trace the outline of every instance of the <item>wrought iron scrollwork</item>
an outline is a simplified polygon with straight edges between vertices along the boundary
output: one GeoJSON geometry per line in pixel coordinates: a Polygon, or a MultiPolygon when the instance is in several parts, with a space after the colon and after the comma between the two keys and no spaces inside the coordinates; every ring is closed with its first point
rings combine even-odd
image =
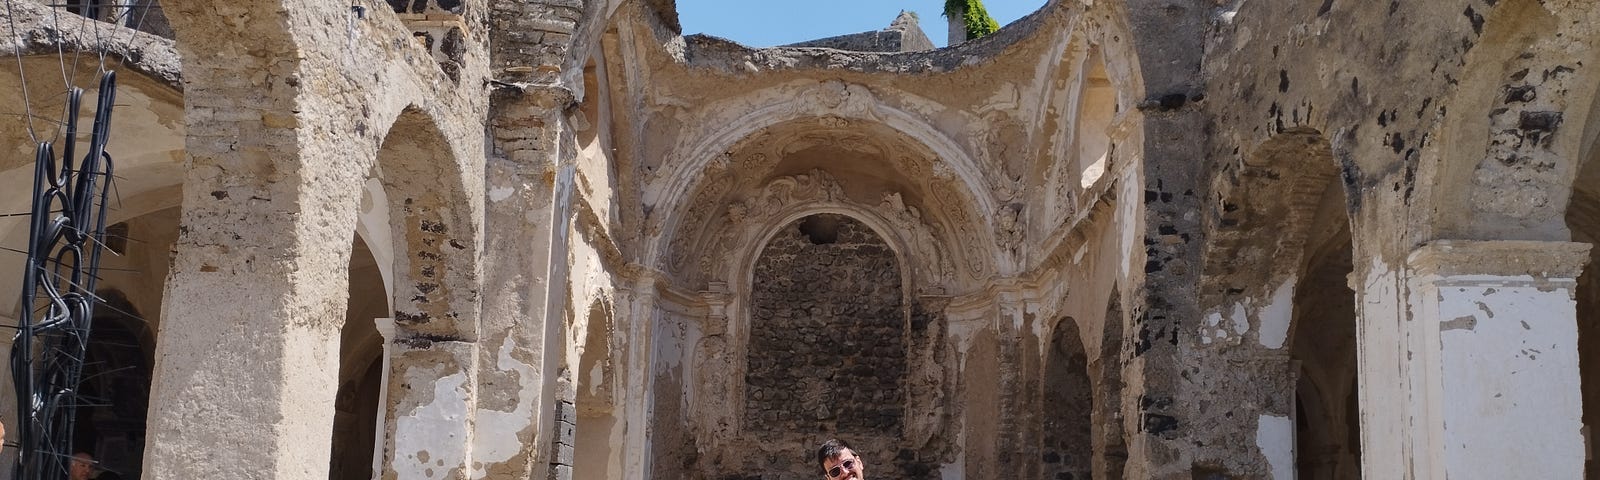
{"type": "Polygon", "coordinates": [[[37,147],[29,236],[21,290],[21,314],[12,348],[11,365],[19,413],[16,429],[20,452],[14,478],[36,480],[67,478],[73,449],[74,411],[79,402],[78,388],[88,344],[94,308],[98,300],[95,289],[105,234],[105,215],[113,178],[113,160],[106,151],[116,87],[115,71],[101,75],[94,121],[86,152],[77,156],[77,125],[84,90],[74,87],[69,91],[65,135],[58,160],[53,142],[40,142],[37,147]]]}

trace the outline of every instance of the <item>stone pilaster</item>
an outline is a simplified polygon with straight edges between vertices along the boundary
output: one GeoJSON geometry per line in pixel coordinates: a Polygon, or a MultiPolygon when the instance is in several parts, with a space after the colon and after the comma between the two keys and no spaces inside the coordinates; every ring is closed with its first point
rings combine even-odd
{"type": "Polygon", "coordinates": [[[619,357],[625,359],[626,366],[621,370],[622,386],[631,398],[623,407],[622,418],[625,430],[622,478],[626,480],[643,480],[652,476],[652,453],[649,433],[651,400],[653,396],[652,355],[659,297],[658,286],[661,282],[660,273],[639,264],[629,264],[624,276],[632,281],[619,287],[619,297],[625,297],[627,301],[619,301],[617,315],[626,327],[626,347],[619,357]]]}
{"type": "Polygon", "coordinates": [[[565,129],[564,112],[573,99],[563,88],[531,86],[505,89],[496,94],[498,109],[492,120],[495,149],[488,166],[488,194],[484,262],[485,283],[481,329],[485,344],[480,360],[479,418],[498,418],[498,428],[481,428],[474,433],[475,459],[486,478],[544,478],[555,451],[552,447],[557,413],[557,381],[567,350],[563,329],[572,177],[570,134],[565,129]]]}
{"type": "Polygon", "coordinates": [[[382,343],[380,374],[380,385],[386,387],[379,390],[379,407],[375,424],[375,433],[374,438],[379,440],[374,445],[372,469],[375,475],[382,475],[387,441],[386,435],[389,431],[388,398],[388,389],[392,359],[394,352],[393,344],[395,340],[395,324],[393,318],[374,318],[375,328],[380,335],[382,343]]]}
{"type": "MultiPolygon", "coordinates": [[[[1400,444],[1410,449],[1404,473],[1375,454],[1370,462],[1363,447],[1363,474],[1369,478],[1582,478],[1584,462],[1574,291],[1576,279],[1588,258],[1589,244],[1529,241],[1440,241],[1418,248],[1407,258],[1406,352],[1409,374],[1404,377],[1408,417],[1397,429],[1363,433],[1368,437],[1399,434],[1399,440],[1383,439],[1383,445],[1400,444]]],[[[1371,372],[1362,361],[1363,394],[1367,384],[1394,378],[1393,372],[1371,372]]],[[[1374,424],[1368,403],[1363,401],[1363,426],[1374,424]]]]}

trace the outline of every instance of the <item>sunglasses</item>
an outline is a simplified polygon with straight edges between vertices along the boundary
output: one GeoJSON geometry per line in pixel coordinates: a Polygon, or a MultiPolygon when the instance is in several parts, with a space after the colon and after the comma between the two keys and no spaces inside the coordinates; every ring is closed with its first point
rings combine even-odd
{"type": "Polygon", "coordinates": [[[847,470],[852,471],[856,470],[858,464],[856,459],[850,459],[844,461],[840,464],[833,467],[827,471],[828,475],[828,478],[840,478],[847,470]]]}

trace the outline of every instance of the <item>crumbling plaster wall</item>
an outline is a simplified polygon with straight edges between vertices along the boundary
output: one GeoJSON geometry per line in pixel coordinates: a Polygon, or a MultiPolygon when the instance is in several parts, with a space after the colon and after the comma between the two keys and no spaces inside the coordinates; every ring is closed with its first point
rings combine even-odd
{"type": "MultiPolygon", "coordinates": [[[[616,11],[615,32],[603,35],[615,104],[630,114],[616,116],[617,147],[618,195],[645,208],[619,211],[628,232],[619,241],[623,254],[658,272],[653,284],[670,291],[679,314],[650,314],[667,320],[651,338],[687,356],[658,356],[653,386],[656,443],[736,428],[720,421],[693,427],[696,410],[718,415],[719,407],[705,407],[707,387],[689,378],[736,357],[740,293],[746,280],[732,267],[751,243],[733,232],[727,241],[706,241],[745,217],[766,218],[765,199],[775,198],[778,212],[803,212],[810,207],[875,216],[875,204],[900,204],[933,226],[929,243],[977,265],[957,265],[954,279],[918,272],[914,290],[937,297],[950,331],[934,351],[967,352],[975,335],[993,339],[1000,352],[975,357],[1004,359],[1005,367],[972,370],[953,356],[944,364],[950,390],[939,402],[951,418],[1001,418],[988,442],[1009,445],[1006,458],[977,456],[961,449],[987,441],[957,428],[944,440],[951,449],[943,468],[946,475],[1036,471],[1039,430],[1027,427],[1040,407],[1038,376],[1045,348],[1038,334],[1066,294],[1058,280],[1075,256],[1101,258],[1083,298],[1072,301],[1092,330],[1100,333],[1109,295],[1099,285],[1137,285],[1145,262],[1130,250],[1143,212],[1104,199],[1146,197],[1139,164],[1144,151],[1143,111],[1164,108],[1156,99],[1143,99],[1133,43],[1118,7],[1102,3],[1086,14],[1075,5],[1053,4],[988,41],[971,42],[953,51],[903,55],[747,49],[705,38],[682,39],[648,10],[625,4],[616,11]],[[1084,187],[1081,176],[1036,174],[1042,164],[1080,164],[1071,134],[1085,61],[1095,49],[1103,52],[1118,106],[1106,132],[1113,137],[1112,172],[1084,187]],[[872,164],[906,172],[910,181],[870,177],[874,167],[854,170],[823,162],[819,172],[807,172],[803,148],[785,149],[804,128],[820,132],[824,141],[850,145],[908,141],[913,160],[885,158],[869,149],[836,153],[872,159],[872,164]],[[1074,186],[1072,206],[1035,219],[1047,180],[1074,186]],[[991,410],[965,414],[975,403],[959,392],[1002,391],[991,410]],[[1095,215],[1121,221],[1093,236],[1077,232],[1095,215]],[[826,182],[804,183],[822,175],[837,177],[838,193],[827,193],[826,182]],[[964,384],[966,376],[1000,380],[992,388],[964,384]],[[786,193],[768,197],[762,188],[787,182],[786,193]],[[860,137],[827,132],[848,127],[860,137]]],[[[918,253],[916,228],[889,228],[908,250],[918,253]]],[[[692,453],[658,444],[654,460],[676,462],[692,453]]],[[[937,273],[939,261],[914,252],[907,265],[937,273]]],[[[657,464],[656,473],[678,475],[676,465],[657,464]]],[[[1176,362],[1170,355],[1147,360],[1155,363],[1176,362]]],[[[1122,418],[1142,418],[1133,407],[1122,418]]],[[[1087,349],[1101,352],[1099,338],[1087,349]]]]}
{"type": "MultiPolygon", "coordinates": [[[[1363,469],[1367,476],[1426,475],[1448,463],[1423,461],[1439,450],[1431,432],[1442,414],[1407,398],[1427,398],[1440,347],[1421,322],[1399,322],[1408,318],[1430,318],[1406,291],[1417,287],[1407,258],[1417,246],[1440,239],[1567,240],[1560,216],[1572,181],[1595,86],[1594,9],[1569,2],[1459,2],[1448,6],[1393,2],[1381,8],[1348,2],[1246,2],[1212,11],[1205,58],[1206,98],[1202,105],[1214,127],[1208,148],[1211,191],[1202,204],[1207,218],[1208,266],[1199,303],[1209,313],[1237,304],[1280,305],[1278,293],[1296,289],[1294,236],[1313,226],[1306,215],[1293,215],[1293,203],[1314,197],[1317,180],[1292,186],[1309,172],[1336,170],[1348,197],[1344,210],[1351,224],[1356,273],[1349,278],[1359,303],[1363,469]],[[1289,217],[1227,233],[1226,222],[1248,221],[1249,202],[1263,202],[1261,191],[1284,191],[1289,217]],[[1291,254],[1256,273],[1231,273],[1210,266],[1250,247],[1291,254]],[[1310,147],[1280,160],[1260,162],[1260,154],[1300,140],[1310,147]],[[1240,237],[1277,241],[1286,231],[1291,240],[1274,245],[1217,247],[1240,237]],[[1253,182],[1260,185],[1242,202],[1227,192],[1253,182]]],[[[1283,387],[1253,379],[1279,378],[1269,363],[1240,378],[1215,383],[1192,398],[1268,397],[1264,390],[1283,387]]],[[[1194,349],[1194,361],[1244,354],[1271,357],[1272,344],[1248,344],[1194,349]]],[[[1216,458],[1223,474],[1252,476],[1265,473],[1245,470],[1201,449],[1198,460],[1216,458]]],[[[1275,325],[1253,315],[1241,331],[1256,336],[1275,325]]],[[[1525,252],[1502,261],[1539,263],[1525,252]]],[[[1263,415],[1281,415],[1285,406],[1266,405],[1263,415]]],[[[1499,263],[1481,265],[1485,273],[1500,271],[1499,263]]]]}
{"type": "MultiPolygon", "coordinates": [[[[475,128],[487,105],[480,81],[451,82],[433,56],[413,42],[411,29],[373,5],[330,5],[314,2],[225,5],[202,2],[168,2],[183,63],[190,168],[184,182],[182,226],[164,308],[168,326],[161,334],[145,475],[192,477],[307,476],[327,465],[327,447],[298,439],[323,437],[329,431],[338,328],[343,322],[344,263],[367,175],[378,163],[396,215],[395,235],[406,258],[396,270],[405,346],[415,349],[398,353],[390,393],[388,455],[408,457],[406,427],[425,405],[440,405],[400,384],[434,395],[434,381],[465,378],[466,370],[424,372],[460,359],[476,338],[477,254],[481,233],[481,185],[481,129],[475,128]],[[435,140],[399,159],[378,154],[393,136],[414,135],[396,121],[434,130],[435,140]],[[230,462],[197,462],[188,453],[216,450],[218,444],[240,449],[230,462]],[[228,384],[252,386],[225,398],[201,385],[241,377],[256,379],[228,384]],[[211,354],[218,349],[250,353],[226,358],[211,354]]],[[[467,75],[481,80],[484,56],[480,47],[465,54],[467,75]]],[[[447,459],[451,441],[466,443],[460,435],[427,442],[436,459],[447,459]]],[[[465,26],[483,25],[483,10],[469,8],[465,26]]],[[[437,466],[440,472],[467,470],[461,460],[437,466]]]]}

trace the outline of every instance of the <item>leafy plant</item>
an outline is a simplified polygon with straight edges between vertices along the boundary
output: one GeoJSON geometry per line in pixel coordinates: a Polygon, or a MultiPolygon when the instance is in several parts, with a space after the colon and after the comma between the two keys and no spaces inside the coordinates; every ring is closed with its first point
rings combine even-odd
{"type": "Polygon", "coordinates": [[[967,39],[972,40],[991,34],[998,30],[1000,26],[996,20],[988,14],[981,0],[945,0],[944,15],[949,18],[959,14],[964,25],[967,39]]]}

